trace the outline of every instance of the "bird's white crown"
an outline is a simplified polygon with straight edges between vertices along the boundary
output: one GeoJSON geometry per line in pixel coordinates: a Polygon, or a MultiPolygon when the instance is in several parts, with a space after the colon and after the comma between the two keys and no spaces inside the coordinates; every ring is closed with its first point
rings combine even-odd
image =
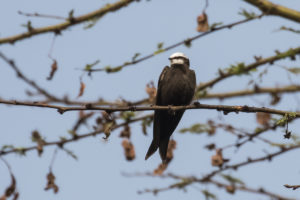
{"type": "Polygon", "coordinates": [[[185,62],[185,60],[189,60],[189,58],[184,54],[180,52],[175,52],[177,53],[173,53],[169,58],[169,59],[171,63],[171,65],[176,64],[184,64],[185,62]]]}
{"type": "Polygon", "coordinates": [[[180,52],[175,52],[177,53],[173,53],[169,58],[170,60],[176,58],[180,58],[181,57],[187,59],[189,59],[186,55],[180,52]]]}

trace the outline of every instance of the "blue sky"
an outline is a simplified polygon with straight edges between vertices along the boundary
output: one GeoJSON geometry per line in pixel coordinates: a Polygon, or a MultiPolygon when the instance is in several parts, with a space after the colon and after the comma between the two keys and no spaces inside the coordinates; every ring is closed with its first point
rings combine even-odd
{"type": "MultiPolygon", "coordinates": [[[[46,34],[18,42],[14,45],[0,45],[0,51],[11,57],[25,74],[53,93],[59,96],[67,95],[74,100],[77,96],[79,89],[79,78],[83,73],[78,69],[99,59],[101,61],[98,67],[118,65],[130,59],[137,52],[146,55],[155,51],[158,43],[163,42],[166,46],[196,35],[196,18],[202,11],[204,1],[192,0],[188,1],[172,0],[159,1],[153,0],[131,4],[117,12],[106,15],[91,29],[85,30],[82,25],[71,27],[56,38],[52,56],[57,60],[59,69],[52,81],[46,81],[52,61],[47,57],[54,34],[46,34]]],[[[244,193],[232,196],[223,191],[207,185],[196,185],[188,188],[188,192],[175,190],[161,193],[157,196],[150,194],[138,195],[137,190],[167,186],[175,181],[156,178],[128,178],[121,175],[122,171],[130,173],[151,171],[161,162],[158,154],[145,161],[144,157],[152,138],[151,128],[148,129],[149,135],[145,137],[142,133],[139,122],[132,127],[132,142],[135,146],[137,157],[133,162],[127,162],[124,157],[119,136],[120,128],[114,132],[107,142],[103,141],[102,135],[65,145],[79,157],[78,161],[74,160],[64,152],[59,151],[53,168],[60,191],[55,195],[50,191],[44,191],[49,166],[54,148],[46,148],[42,157],[38,157],[36,152],[29,152],[26,157],[11,155],[5,157],[10,164],[17,179],[17,185],[22,199],[121,199],[189,199],[204,198],[199,190],[206,189],[218,192],[219,199],[267,199],[261,196],[244,193]]],[[[164,66],[169,64],[167,59],[171,53],[181,51],[190,57],[191,66],[196,71],[197,83],[208,81],[217,76],[217,70],[239,62],[249,63],[254,61],[253,56],[260,55],[265,57],[273,55],[275,49],[282,51],[298,46],[299,34],[274,31],[283,25],[289,27],[297,27],[296,23],[276,17],[266,17],[255,21],[213,34],[193,42],[191,48],[182,46],[141,63],[127,68],[116,74],[96,73],[91,77],[83,76],[87,89],[80,100],[95,100],[101,97],[111,101],[121,97],[130,100],[136,100],[147,97],[144,86],[151,81],[157,82],[160,73],[164,66]]],[[[204,149],[204,145],[214,142],[222,146],[235,142],[235,138],[221,130],[215,138],[204,135],[180,134],[178,130],[196,123],[204,123],[209,119],[223,118],[227,122],[251,131],[257,126],[254,114],[231,114],[224,116],[216,111],[194,110],[186,112],[173,137],[178,143],[174,158],[167,171],[183,175],[195,175],[199,177],[215,169],[210,164],[210,157],[214,154],[204,149]]],[[[0,105],[0,120],[1,124],[0,145],[11,144],[18,146],[32,145],[30,138],[32,130],[37,130],[50,141],[55,140],[60,136],[68,136],[67,131],[72,128],[74,121],[78,116],[78,112],[66,113],[60,116],[55,110],[0,105]]],[[[0,37],[10,36],[27,30],[20,24],[25,24],[29,18],[19,15],[18,11],[66,16],[73,8],[75,16],[92,11],[112,1],[98,1],[94,0],[84,1],[74,0],[70,2],[57,0],[49,1],[30,0],[24,1],[11,0],[0,6],[0,37]]],[[[300,162],[297,158],[300,150],[296,150],[274,159],[271,163],[266,162],[248,166],[230,174],[240,178],[254,188],[262,186],[279,194],[296,198],[300,196],[300,191],[287,190],[282,184],[299,184],[300,162]]],[[[234,0],[227,1],[215,0],[209,2],[208,14],[209,23],[220,22],[227,24],[244,18],[237,13],[243,8],[260,13],[257,9],[242,1],[234,0]]],[[[11,68],[0,59],[0,98],[26,100],[25,90],[32,90],[29,86],[17,78],[11,68]]],[[[247,156],[258,157],[274,150],[262,143],[258,142],[244,146],[238,153],[233,150],[223,153],[234,163],[244,160],[247,156]]],[[[260,85],[272,87],[290,84],[286,73],[282,68],[272,65],[260,85]]],[[[213,100],[203,100],[204,103],[215,104],[267,106],[271,98],[266,95],[249,98],[241,98],[223,101],[213,100]]],[[[247,84],[250,78],[257,78],[257,73],[252,76],[231,78],[215,86],[211,91],[220,92],[248,88],[247,84]]],[[[277,105],[277,109],[294,110],[300,108],[294,95],[283,95],[283,101],[277,105]]],[[[4,190],[10,181],[6,167],[0,162],[0,191],[4,190]]],[[[34,27],[56,24],[59,20],[40,18],[30,18],[34,27]]],[[[265,137],[283,143],[283,130],[266,133],[265,137]]],[[[289,0],[284,2],[286,6],[300,10],[300,2],[289,0]]],[[[289,66],[299,66],[299,61],[291,62],[286,60],[277,64],[289,66]]],[[[296,122],[289,127],[296,134],[300,122],[296,122]]],[[[80,133],[90,132],[91,128],[81,128],[80,133]]],[[[293,80],[297,83],[298,76],[292,76],[293,80]]],[[[278,0],[273,2],[282,3],[278,0]]]]}

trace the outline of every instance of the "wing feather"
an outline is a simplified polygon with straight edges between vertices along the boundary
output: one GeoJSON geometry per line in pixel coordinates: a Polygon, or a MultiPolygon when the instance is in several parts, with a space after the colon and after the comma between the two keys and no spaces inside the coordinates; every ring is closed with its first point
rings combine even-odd
{"type": "MultiPolygon", "coordinates": [[[[146,160],[158,149],[160,141],[160,128],[161,116],[162,118],[161,112],[157,110],[157,111],[154,112],[153,132],[153,139],[151,144],[149,148],[145,158],[146,160]]],[[[165,81],[165,77],[168,72],[170,68],[167,66],[166,66],[161,73],[159,78],[158,85],[157,93],[156,98],[155,105],[160,105],[161,103],[161,88],[165,81]]]]}

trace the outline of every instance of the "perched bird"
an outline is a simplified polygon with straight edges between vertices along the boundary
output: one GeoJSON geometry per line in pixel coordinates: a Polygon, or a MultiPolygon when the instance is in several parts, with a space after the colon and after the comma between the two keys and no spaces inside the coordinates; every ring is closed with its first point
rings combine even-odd
{"type": "MultiPolygon", "coordinates": [[[[173,106],[188,105],[190,104],[193,98],[195,90],[196,84],[195,72],[189,69],[190,64],[188,57],[181,53],[178,52],[173,54],[169,57],[171,67],[166,66],[163,70],[159,77],[158,86],[155,104],[156,105],[166,106],[171,105],[173,106]]],[[[166,158],[167,156],[167,151],[170,137],[176,128],[185,111],[186,110],[179,110],[172,113],[167,110],[157,110],[154,112],[153,135],[153,139],[145,158],[146,160],[159,148],[160,156],[163,162],[167,162],[166,158]]]]}

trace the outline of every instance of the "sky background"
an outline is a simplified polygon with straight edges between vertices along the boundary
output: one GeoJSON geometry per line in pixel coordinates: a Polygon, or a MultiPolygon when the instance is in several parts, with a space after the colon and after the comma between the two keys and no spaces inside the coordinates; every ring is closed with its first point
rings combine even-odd
{"type": "MultiPolygon", "coordinates": [[[[78,69],[99,59],[98,67],[109,65],[116,66],[130,59],[137,52],[146,55],[155,51],[158,43],[163,42],[167,46],[196,35],[196,19],[204,7],[204,1],[194,0],[185,1],[175,0],[154,0],[133,3],[117,12],[105,15],[93,28],[85,30],[83,24],[72,27],[62,33],[56,40],[53,48],[52,57],[57,60],[59,68],[52,82],[45,80],[49,73],[52,60],[47,57],[53,38],[53,34],[45,34],[18,42],[14,45],[0,45],[0,51],[10,58],[14,59],[24,74],[36,81],[42,86],[58,96],[68,95],[70,99],[76,99],[79,89],[79,79],[83,72],[78,69]]],[[[168,179],[141,177],[130,178],[122,176],[122,172],[130,173],[151,171],[157,167],[160,162],[158,153],[145,162],[144,157],[152,138],[152,127],[148,129],[148,137],[142,134],[140,123],[136,123],[132,128],[132,142],[135,146],[136,158],[132,163],[125,160],[121,144],[122,139],[118,137],[121,129],[114,131],[108,141],[103,141],[102,135],[92,138],[88,138],[64,146],[78,155],[78,161],[74,160],[63,151],[58,152],[52,171],[57,177],[56,182],[60,189],[59,193],[54,195],[52,191],[44,191],[49,166],[55,147],[47,147],[40,158],[35,151],[29,152],[26,157],[11,154],[4,157],[10,164],[17,179],[17,186],[20,193],[20,199],[118,199],[122,198],[131,199],[204,199],[200,190],[207,189],[217,194],[220,199],[268,199],[262,196],[239,192],[234,196],[208,185],[194,185],[187,188],[187,192],[176,190],[161,193],[156,196],[149,194],[137,195],[139,189],[164,187],[175,182],[168,179]]],[[[266,57],[274,55],[274,50],[284,51],[292,47],[298,47],[299,35],[278,30],[282,25],[297,28],[299,24],[277,17],[263,17],[265,18],[215,33],[193,42],[191,48],[182,46],[113,74],[96,73],[91,77],[83,76],[86,87],[85,93],[79,100],[88,101],[97,100],[100,96],[110,101],[121,97],[132,101],[147,97],[145,90],[146,84],[152,81],[156,84],[163,67],[169,64],[168,58],[170,54],[179,51],[183,52],[190,58],[191,68],[195,70],[198,83],[208,81],[217,76],[218,69],[227,67],[238,62],[252,63],[254,54],[266,57]]],[[[178,130],[196,123],[204,123],[209,119],[216,119],[251,131],[257,127],[254,114],[233,114],[225,115],[213,110],[191,110],[186,112],[173,136],[177,143],[174,159],[166,171],[182,175],[195,175],[200,177],[215,169],[210,164],[210,159],[214,152],[207,151],[204,146],[213,142],[222,147],[235,142],[235,138],[226,132],[220,130],[215,138],[206,135],[180,134],[178,130]]],[[[31,146],[31,132],[36,129],[50,142],[61,136],[67,136],[78,116],[78,112],[71,112],[60,115],[54,110],[35,108],[0,105],[0,145],[11,144],[18,146],[31,146]]],[[[18,11],[66,16],[70,10],[74,9],[74,16],[83,15],[114,1],[95,0],[83,1],[78,0],[66,1],[54,0],[50,1],[30,0],[24,1],[10,0],[4,2],[0,8],[0,38],[26,31],[21,25],[27,23],[28,18],[17,13],[18,11]]],[[[262,186],[267,189],[282,195],[300,199],[300,190],[295,191],[284,188],[283,184],[299,184],[300,176],[300,168],[299,149],[275,158],[271,163],[265,162],[240,168],[237,172],[230,171],[226,172],[245,181],[249,187],[257,188],[262,186]]],[[[251,76],[234,77],[217,84],[211,91],[218,92],[252,88],[247,84],[251,78],[256,80],[259,85],[267,87],[281,86],[291,84],[286,71],[276,65],[268,66],[268,73],[261,83],[257,78],[260,70],[251,76]]],[[[210,0],[207,12],[209,23],[221,22],[227,24],[244,18],[237,13],[243,8],[260,13],[257,9],[240,0],[210,0]]],[[[21,100],[30,99],[24,92],[34,90],[16,77],[15,72],[0,59],[0,98],[21,100]]],[[[235,149],[224,152],[224,156],[230,158],[232,163],[240,162],[249,156],[258,157],[265,155],[264,151],[271,152],[275,151],[261,142],[246,145],[236,153],[235,149]]],[[[271,99],[267,94],[250,98],[240,98],[222,101],[214,100],[202,100],[201,103],[234,105],[267,106],[271,99]]],[[[283,110],[299,110],[299,95],[283,95],[283,99],[276,107],[283,110]]],[[[10,182],[9,174],[4,164],[0,161],[0,192],[4,191],[10,182]]],[[[33,28],[59,23],[59,19],[31,18],[33,28]]],[[[283,143],[283,129],[266,133],[264,137],[283,143]]],[[[283,5],[300,11],[300,2],[293,0],[286,0],[283,5]]],[[[299,66],[299,61],[293,62],[286,60],[277,64],[292,67],[299,66]]],[[[297,134],[299,122],[288,125],[293,133],[297,134]]],[[[89,132],[91,128],[84,127],[79,130],[80,135],[89,132]]],[[[293,83],[298,84],[299,77],[291,75],[293,83]]],[[[283,3],[283,1],[273,0],[274,3],[283,3]]]]}

